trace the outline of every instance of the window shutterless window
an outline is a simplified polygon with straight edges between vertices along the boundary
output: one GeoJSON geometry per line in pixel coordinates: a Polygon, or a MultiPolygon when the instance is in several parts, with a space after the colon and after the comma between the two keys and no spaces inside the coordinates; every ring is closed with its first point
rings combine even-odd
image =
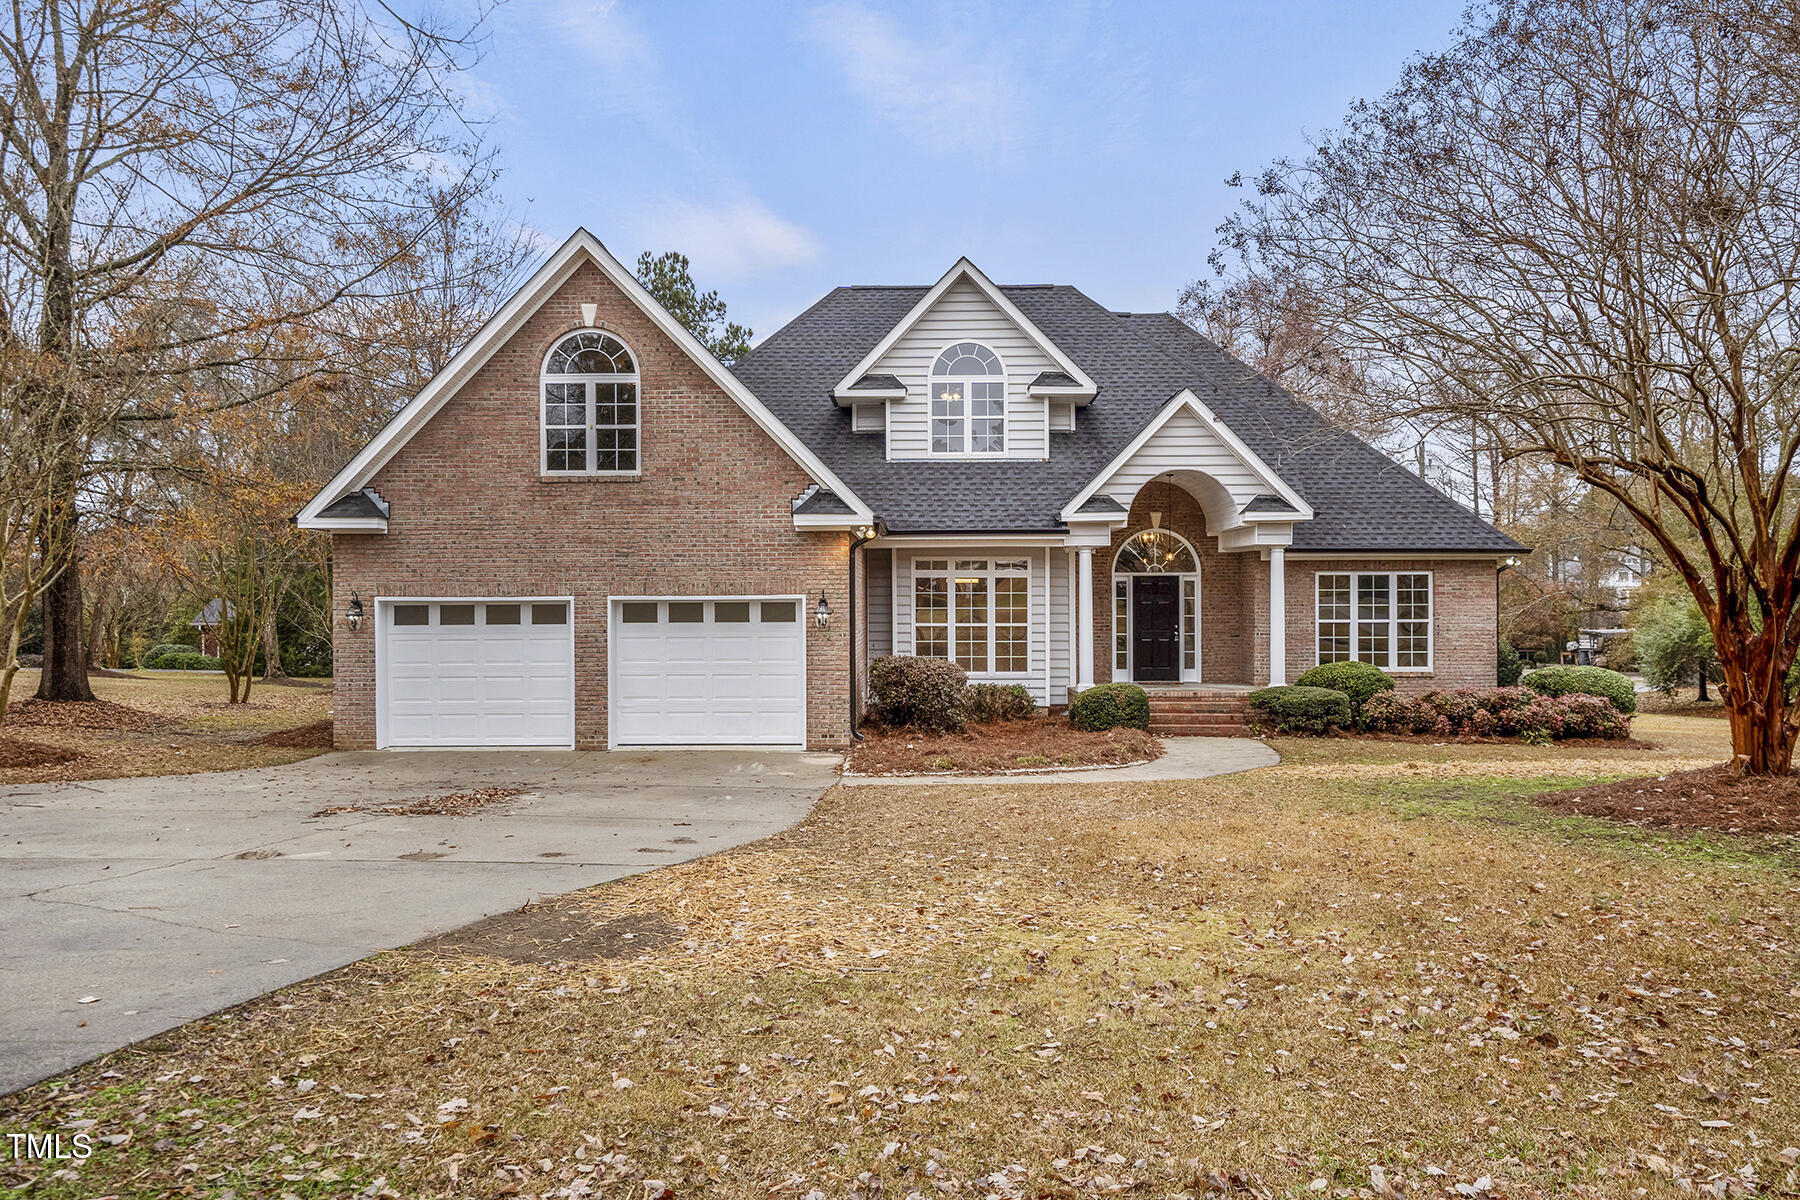
{"type": "Polygon", "coordinates": [[[560,340],[547,357],[542,373],[542,470],[549,475],[629,475],[638,473],[640,418],[637,365],[630,351],[614,336],[598,331],[583,331],[560,340]]]}
{"type": "Polygon", "coordinates": [[[1022,674],[1029,671],[1029,564],[1025,558],[914,560],[915,655],[953,659],[967,671],[980,674],[1022,674]]]}
{"type": "Polygon", "coordinates": [[[1317,662],[1360,661],[1388,670],[1425,670],[1431,667],[1432,631],[1432,578],[1429,572],[1346,572],[1318,574],[1316,585],[1317,662]]]}
{"type": "Polygon", "coordinates": [[[986,347],[972,341],[951,345],[935,359],[928,386],[931,406],[931,451],[936,454],[998,454],[1005,451],[1006,400],[1004,368],[997,356],[986,347]]]}

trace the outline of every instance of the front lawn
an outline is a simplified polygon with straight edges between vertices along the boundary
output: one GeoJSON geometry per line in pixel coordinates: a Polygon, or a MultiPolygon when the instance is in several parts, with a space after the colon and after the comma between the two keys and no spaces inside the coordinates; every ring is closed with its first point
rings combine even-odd
{"type": "Polygon", "coordinates": [[[30,699],[38,685],[38,672],[26,670],[15,678],[10,709],[0,729],[0,784],[172,774],[270,766],[310,757],[329,747],[330,681],[308,680],[282,686],[254,685],[248,704],[229,705],[224,676],[210,673],[124,671],[97,673],[90,679],[98,704],[47,704],[30,699]]]}
{"type": "Polygon", "coordinates": [[[1416,745],[1313,738],[1284,766],[1192,783],[837,788],[794,830],[757,844],[506,915],[507,928],[390,954],[125,1051],[0,1104],[0,1131],[84,1128],[101,1148],[83,1164],[0,1164],[0,1178],[39,1196],[318,1195],[869,1197],[1142,1195],[1667,1196],[1796,1190],[1800,1101],[1800,888],[1793,840],[1654,831],[1539,808],[1530,797],[1585,781],[1722,760],[1727,751],[1718,722],[1647,717],[1637,733],[1668,749],[1416,745]]]}

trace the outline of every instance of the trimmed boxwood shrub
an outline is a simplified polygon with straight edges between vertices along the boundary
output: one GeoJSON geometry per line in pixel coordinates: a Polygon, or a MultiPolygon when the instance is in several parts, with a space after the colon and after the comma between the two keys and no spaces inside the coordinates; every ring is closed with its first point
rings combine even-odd
{"type": "Polygon", "coordinates": [[[1376,694],[1391,691],[1395,688],[1395,681],[1373,665],[1357,662],[1332,662],[1320,664],[1306,671],[1295,680],[1296,687],[1324,688],[1342,692],[1348,697],[1353,716],[1359,714],[1364,705],[1376,694]]]}
{"type": "Polygon", "coordinates": [[[1618,672],[1599,667],[1583,666],[1555,666],[1535,670],[1523,678],[1524,686],[1540,694],[1553,697],[1575,694],[1603,697],[1622,713],[1635,713],[1637,706],[1635,687],[1630,678],[1618,672]]]}
{"type": "Polygon", "coordinates": [[[964,699],[967,683],[966,673],[954,663],[944,659],[909,656],[886,656],[875,659],[870,665],[869,677],[873,718],[878,724],[888,727],[910,727],[926,732],[960,732],[966,725],[964,699]]]}
{"type": "Polygon", "coordinates": [[[191,646],[165,643],[151,647],[140,660],[139,666],[148,669],[173,670],[222,670],[221,661],[217,657],[206,655],[191,646]]]}
{"type": "Polygon", "coordinates": [[[1348,695],[1341,690],[1305,685],[1288,685],[1261,689],[1250,692],[1248,700],[1262,718],[1257,723],[1283,733],[1320,734],[1352,724],[1352,712],[1348,695]]]}
{"type": "Polygon", "coordinates": [[[1524,662],[1515,647],[1503,637],[1497,641],[1497,684],[1502,687],[1512,687],[1518,684],[1524,669],[1524,662]]]}
{"type": "Polygon", "coordinates": [[[1077,694],[1069,707],[1069,720],[1075,728],[1086,731],[1099,732],[1123,726],[1147,730],[1149,725],[1149,711],[1148,694],[1144,688],[1128,683],[1110,683],[1089,688],[1077,694]]]}
{"type": "Polygon", "coordinates": [[[1036,702],[1028,688],[1020,684],[1003,685],[991,683],[969,684],[964,696],[964,710],[968,720],[979,723],[1028,719],[1036,713],[1036,702]]]}

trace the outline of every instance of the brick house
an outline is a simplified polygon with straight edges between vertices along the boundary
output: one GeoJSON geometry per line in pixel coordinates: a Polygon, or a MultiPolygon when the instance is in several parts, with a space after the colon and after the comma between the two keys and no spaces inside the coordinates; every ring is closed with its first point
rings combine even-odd
{"type": "Polygon", "coordinates": [[[1320,660],[1374,661],[1410,688],[1493,684],[1497,568],[1521,547],[1168,315],[1113,313],[1070,286],[996,286],[965,259],[931,287],[838,287],[728,368],[668,315],[594,237],[578,230],[411,402],[297,516],[300,526],[332,533],[338,746],[841,746],[852,736],[869,659],[891,653],[953,657],[976,679],[1023,684],[1045,705],[1098,681],[1133,680],[1165,689],[1230,688],[1287,681],[1320,660]]]}

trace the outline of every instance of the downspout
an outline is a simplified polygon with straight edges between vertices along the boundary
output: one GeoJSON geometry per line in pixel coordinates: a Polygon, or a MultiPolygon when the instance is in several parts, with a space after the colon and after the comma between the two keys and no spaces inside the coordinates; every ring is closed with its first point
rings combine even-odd
{"type": "Polygon", "coordinates": [[[856,553],[869,539],[858,532],[851,534],[848,558],[848,598],[849,716],[849,727],[851,739],[855,741],[864,740],[858,729],[859,720],[857,685],[857,669],[855,639],[857,628],[856,553]]]}

